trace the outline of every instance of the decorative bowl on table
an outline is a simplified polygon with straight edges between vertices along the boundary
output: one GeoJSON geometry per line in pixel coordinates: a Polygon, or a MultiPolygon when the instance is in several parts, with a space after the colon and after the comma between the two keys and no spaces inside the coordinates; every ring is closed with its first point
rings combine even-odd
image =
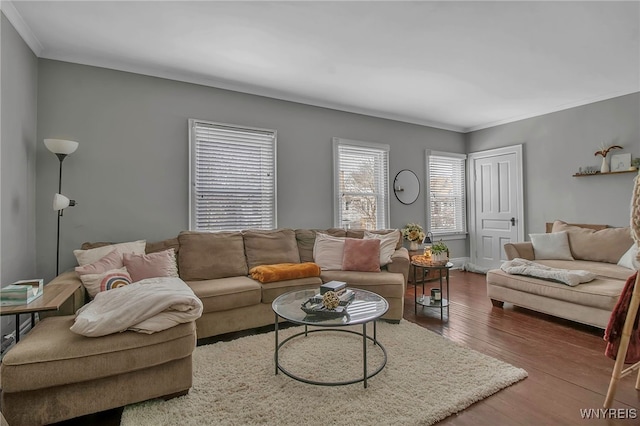
{"type": "Polygon", "coordinates": [[[419,255],[415,255],[410,258],[413,263],[425,266],[440,266],[445,265],[448,261],[448,259],[440,260],[436,260],[431,256],[419,255]]]}

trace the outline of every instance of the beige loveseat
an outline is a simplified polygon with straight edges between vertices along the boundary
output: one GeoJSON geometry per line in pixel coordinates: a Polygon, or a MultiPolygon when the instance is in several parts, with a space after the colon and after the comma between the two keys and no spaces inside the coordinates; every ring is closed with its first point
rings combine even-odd
{"type": "MultiPolygon", "coordinates": [[[[73,315],[50,317],[39,322],[33,330],[5,355],[1,365],[2,412],[11,425],[50,423],[157,397],[169,397],[186,393],[192,384],[191,355],[197,338],[201,338],[273,324],[275,317],[270,304],[279,295],[292,290],[319,287],[323,281],[338,280],[346,281],[349,286],[365,289],[383,296],[389,303],[389,309],[383,318],[390,321],[399,321],[403,314],[404,294],[409,267],[408,251],[402,247],[399,232],[391,262],[379,272],[327,270],[316,276],[261,284],[247,275],[252,266],[280,263],[312,262],[316,230],[281,230],[209,233],[184,231],[176,238],[146,245],[147,253],[175,248],[180,276],[203,302],[203,315],[194,323],[183,324],[153,335],[140,334],[129,331],[97,338],[90,338],[74,334],[68,329],[73,323],[73,315]]],[[[85,292],[81,289],[63,308],[63,313],[72,314],[85,302],[85,292]]],[[[363,238],[364,230],[329,229],[321,232],[340,237],[363,238]]],[[[60,275],[47,285],[56,285],[80,279],[73,270],[60,275]]],[[[109,243],[83,244],[86,249],[109,243]]],[[[384,234],[392,231],[371,231],[384,234]]]]}
{"type": "Polygon", "coordinates": [[[494,306],[501,307],[504,302],[559,317],[601,328],[606,328],[609,318],[627,279],[635,270],[617,264],[634,243],[627,228],[609,228],[603,225],[574,225],[559,221],[547,225],[547,232],[567,232],[571,254],[575,260],[537,259],[532,242],[507,243],[504,247],[508,259],[522,258],[554,268],[591,271],[597,275],[596,279],[573,287],[560,283],[527,276],[509,274],[500,269],[491,270],[486,274],[487,293],[494,306]]]}

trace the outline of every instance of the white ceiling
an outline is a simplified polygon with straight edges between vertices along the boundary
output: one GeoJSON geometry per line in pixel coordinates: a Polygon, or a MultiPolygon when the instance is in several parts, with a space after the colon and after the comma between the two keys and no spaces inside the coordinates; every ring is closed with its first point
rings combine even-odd
{"type": "Polygon", "coordinates": [[[14,1],[1,4],[4,12],[39,57],[93,65],[175,79],[458,131],[466,132],[618,96],[640,91],[640,1],[615,2],[544,2],[366,1],[344,2],[304,1],[271,2],[121,1],[14,1]]]}

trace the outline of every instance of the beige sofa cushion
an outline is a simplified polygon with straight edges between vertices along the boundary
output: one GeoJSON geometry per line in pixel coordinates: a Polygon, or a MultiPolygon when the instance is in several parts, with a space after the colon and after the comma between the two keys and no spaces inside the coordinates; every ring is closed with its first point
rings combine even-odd
{"type": "Polygon", "coordinates": [[[2,358],[2,387],[4,392],[16,392],[46,388],[77,382],[80,387],[82,382],[117,375],[142,369],[190,356],[195,346],[195,322],[184,323],[158,333],[144,334],[128,331],[95,338],[85,337],[70,331],[75,315],[44,318],[41,322],[2,358]]]}
{"type": "Polygon", "coordinates": [[[340,228],[330,228],[325,231],[322,231],[322,232],[335,237],[346,237],[348,232],[344,229],[340,228]]]}
{"type": "Polygon", "coordinates": [[[298,249],[301,262],[314,262],[313,254],[313,250],[315,242],[316,232],[318,231],[311,229],[296,229],[295,232],[298,249]]]}
{"type": "Polygon", "coordinates": [[[184,281],[203,280],[248,275],[248,269],[245,257],[243,238],[241,232],[208,232],[182,231],[178,237],[180,248],[178,255],[178,265],[180,276],[184,281]]]}
{"type": "Polygon", "coordinates": [[[257,281],[245,276],[238,276],[236,277],[231,277],[208,280],[188,281],[187,283],[194,293],[203,302],[203,313],[223,311],[249,306],[258,305],[261,301],[261,286],[257,281]]]}
{"type": "Polygon", "coordinates": [[[404,276],[400,273],[391,273],[386,271],[374,272],[339,271],[322,271],[321,276],[323,283],[334,280],[347,282],[347,286],[367,290],[375,293],[383,297],[396,298],[404,298],[404,276]]]}
{"type": "Polygon", "coordinates": [[[173,248],[176,255],[177,256],[179,252],[179,241],[177,237],[173,238],[155,242],[147,242],[145,252],[149,254],[160,252],[173,248]]]}
{"type": "Polygon", "coordinates": [[[508,274],[501,270],[495,269],[487,272],[487,284],[503,287],[527,293],[587,306],[608,310],[612,310],[625,284],[625,280],[603,277],[599,277],[590,282],[571,287],[560,283],[524,276],[508,274]]]}
{"type": "Polygon", "coordinates": [[[287,292],[298,290],[307,289],[319,288],[322,283],[321,277],[309,277],[305,278],[295,279],[262,284],[262,303],[271,303],[279,296],[287,292]]]}
{"type": "Polygon", "coordinates": [[[566,261],[568,260],[535,260],[535,262],[554,268],[574,270],[585,270],[596,274],[597,276],[622,280],[626,281],[627,278],[635,272],[621,266],[603,262],[596,262],[580,260],[566,261]]]}
{"type": "Polygon", "coordinates": [[[633,243],[629,227],[617,228],[608,228],[596,231],[591,229],[570,225],[562,221],[555,221],[552,228],[552,232],[556,232],[567,231],[569,238],[569,242],[572,254],[575,259],[581,260],[598,261],[616,264],[633,243]]]}
{"type": "Polygon", "coordinates": [[[295,231],[288,229],[280,229],[276,230],[248,230],[243,232],[245,252],[249,270],[257,266],[285,263],[300,263],[300,257],[297,244],[295,231]]]}

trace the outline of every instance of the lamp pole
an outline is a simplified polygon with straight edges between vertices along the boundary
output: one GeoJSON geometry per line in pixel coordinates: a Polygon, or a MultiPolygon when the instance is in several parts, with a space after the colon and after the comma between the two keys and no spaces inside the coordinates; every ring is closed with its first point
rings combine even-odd
{"type": "Polygon", "coordinates": [[[58,157],[59,161],[59,178],[58,191],[54,198],[53,208],[57,213],[56,264],[56,277],[59,273],[60,234],[60,218],[63,214],[62,210],[70,205],[75,205],[75,201],[69,200],[65,197],[64,197],[66,204],[65,206],[58,208],[58,196],[62,197],[61,193],[62,183],[62,164],[66,156],[74,152],[78,147],[78,142],[69,140],[55,139],[51,139],[44,139],[44,143],[47,149],[58,157]]]}
{"type": "MultiPolygon", "coordinates": [[[[57,211],[57,238],[56,261],[56,277],[59,273],[59,263],[60,241],[60,217],[62,216],[64,209],[57,211]]],[[[59,179],[58,194],[62,194],[61,188],[62,180],[62,165],[63,161],[68,154],[64,154],[58,153],[56,155],[59,160],[59,179]]]]}

